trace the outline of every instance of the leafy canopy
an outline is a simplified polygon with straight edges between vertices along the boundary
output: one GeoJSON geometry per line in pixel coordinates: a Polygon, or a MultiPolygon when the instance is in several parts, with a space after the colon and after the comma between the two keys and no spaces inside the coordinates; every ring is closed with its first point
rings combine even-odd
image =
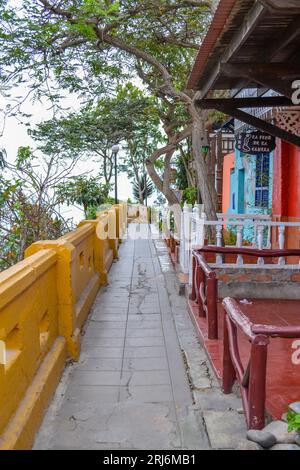
{"type": "Polygon", "coordinates": [[[96,208],[105,202],[107,198],[109,189],[108,185],[103,185],[99,176],[77,176],[69,179],[56,187],[56,189],[60,202],[70,204],[76,203],[82,205],[86,216],[90,208],[96,208]]]}
{"type": "Polygon", "coordinates": [[[30,83],[36,93],[49,95],[49,84],[54,97],[58,89],[53,90],[52,81],[58,83],[60,87],[73,91],[81,91],[98,95],[110,89],[112,82],[117,83],[124,79],[136,76],[137,61],[141,62],[150,82],[156,87],[165,84],[159,75],[162,71],[157,65],[162,64],[170,75],[176,87],[183,89],[198,47],[210,19],[210,2],[197,0],[122,0],[118,1],[104,0],[20,0],[18,9],[10,0],[2,0],[0,7],[0,37],[3,43],[0,53],[1,70],[0,79],[7,83],[30,83]]]}

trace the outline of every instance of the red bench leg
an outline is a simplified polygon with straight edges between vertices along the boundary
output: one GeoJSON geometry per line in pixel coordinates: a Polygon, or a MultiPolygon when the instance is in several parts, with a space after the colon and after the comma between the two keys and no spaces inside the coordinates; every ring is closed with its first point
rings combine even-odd
{"type": "Polygon", "coordinates": [[[224,313],[224,326],[223,349],[223,369],[222,386],[224,394],[228,394],[232,392],[232,388],[236,378],[236,373],[232,361],[230,352],[229,337],[225,311],[224,313]]]}
{"type": "Polygon", "coordinates": [[[208,339],[218,339],[218,324],[217,301],[217,281],[215,277],[207,279],[207,309],[208,315],[207,313],[208,331],[208,339]]]}
{"type": "Polygon", "coordinates": [[[267,356],[267,351],[269,340],[266,336],[258,335],[252,344],[251,351],[250,367],[249,388],[249,429],[261,429],[264,427],[265,419],[265,410],[266,388],[266,378],[267,356]]]}

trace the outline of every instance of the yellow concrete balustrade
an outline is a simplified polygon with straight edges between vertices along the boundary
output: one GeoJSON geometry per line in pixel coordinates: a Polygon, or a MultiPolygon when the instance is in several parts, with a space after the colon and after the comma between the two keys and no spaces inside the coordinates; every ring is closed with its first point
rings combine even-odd
{"type": "Polygon", "coordinates": [[[81,330],[90,308],[101,284],[107,284],[107,275],[113,260],[118,257],[118,246],[125,231],[127,222],[127,209],[125,204],[119,204],[106,211],[98,212],[96,220],[81,222],[76,230],[54,241],[40,241],[33,244],[27,249],[25,259],[0,274],[0,449],[26,449],[30,448],[46,408],[57,386],[68,356],[75,360],[79,357],[81,330]]]}

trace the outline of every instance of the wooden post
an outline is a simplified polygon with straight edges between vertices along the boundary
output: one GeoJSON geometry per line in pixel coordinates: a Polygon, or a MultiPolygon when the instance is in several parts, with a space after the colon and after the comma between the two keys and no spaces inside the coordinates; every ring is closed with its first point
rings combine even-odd
{"type": "MultiPolygon", "coordinates": [[[[224,314],[224,331],[223,336],[224,334],[223,341],[223,368],[222,383],[222,387],[224,394],[228,394],[232,392],[232,388],[234,383],[236,379],[236,375],[234,367],[232,361],[230,351],[228,324],[230,321],[224,309],[223,308],[224,314]]],[[[233,324],[231,328],[236,328],[233,324]]]]}
{"type": "Polygon", "coordinates": [[[205,287],[205,274],[202,269],[201,266],[197,265],[196,270],[196,283],[198,295],[197,297],[198,305],[198,313],[200,317],[205,317],[205,312],[202,299],[201,292],[201,286],[204,285],[205,287]]]}
{"type": "Polygon", "coordinates": [[[195,280],[196,264],[196,260],[195,256],[192,256],[192,291],[190,295],[190,300],[195,301],[196,299],[196,293],[195,280]]]}
{"type": "Polygon", "coordinates": [[[217,141],[216,162],[216,187],[218,198],[218,211],[222,213],[222,202],[223,180],[223,162],[222,141],[222,132],[219,132],[217,136],[217,141]]]}
{"type": "Polygon", "coordinates": [[[265,421],[264,415],[265,411],[266,387],[266,378],[267,356],[267,350],[269,342],[269,338],[262,335],[257,335],[254,340],[251,347],[250,371],[249,388],[248,398],[249,402],[249,422],[248,424],[250,429],[263,429],[265,421]]]}
{"type": "Polygon", "coordinates": [[[216,274],[212,273],[207,279],[207,311],[208,333],[208,339],[218,339],[218,322],[217,299],[217,283],[216,274]]]}

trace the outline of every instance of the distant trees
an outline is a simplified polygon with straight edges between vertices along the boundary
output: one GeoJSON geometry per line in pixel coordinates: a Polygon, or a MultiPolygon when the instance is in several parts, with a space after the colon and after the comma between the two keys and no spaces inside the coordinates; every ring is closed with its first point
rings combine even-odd
{"type": "Polygon", "coordinates": [[[101,178],[102,177],[96,176],[97,177],[85,175],[87,176],[74,176],[64,180],[64,181],[56,186],[56,193],[59,201],[68,204],[73,204],[75,203],[83,206],[84,212],[86,218],[95,218],[95,214],[98,206],[106,202],[108,197],[109,187],[107,184],[102,185],[101,178]]]}
{"type": "Polygon", "coordinates": [[[55,188],[71,171],[76,162],[60,161],[60,157],[56,154],[48,158],[34,155],[29,147],[20,147],[14,163],[8,163],[3,152],[2,167],[2,173],[0,177],[0,270],[5,269],[23,259],[25,250],[31,243],[40,239],[55,239],[71,229],[71,222],[64,219],[59,210],[60,199],[55,188]]]}
{"type": "MultiPolygon", "coordinates": [[[[118,87],[114,94],[101,98],[94,103],[89,103],[78,111],[74,112],[40,123],[36,128],[29,130],[29,134],[34,138],[40,150],[44,153],[50,155],[54,152],[59,152],[63,158],[79,158],[87,160],[92,159],[99,163],[99,173],[103,178],[105,184],[109,186],[113,173],[113,163],[112,146],[123,141],[132,141],[143,124],[153,119],[150,114],[153,107],[152,100],[146,96],[136,87],[128,83],[122,87],[118,87]]],[[[160,122],[156,118],[156,124],[160,122]]]]}

